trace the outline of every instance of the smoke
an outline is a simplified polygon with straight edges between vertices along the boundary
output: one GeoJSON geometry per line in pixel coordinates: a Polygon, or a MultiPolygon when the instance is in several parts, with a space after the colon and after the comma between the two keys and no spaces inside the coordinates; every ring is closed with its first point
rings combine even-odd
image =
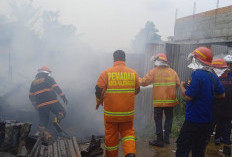
{"type": "MultiPolygon", "coordinates": [[[[7,9],[4,13],[0,14],[0,68],[1,72],[0,77],[1,85],[0,83],[1,94],[7,102],[4,106],[8,112],[1,113],[4,119],[14,119],[32,123],[32,132],[36,131],[38,123],[38,113],[31,104],[28,97],[30,86],[37,72],[37,69],[43,66],[48,66],[52,71],[52,76],[65,94],[69,102],[68,106],[63,105],[67,112],[66,118],[62,121],[62,125],[70,135],[74,135],[81,139],[89,137],[93,134],[98,135],[104,135],[103,111],[103,107],[96,111],[95,108],[96,103],[95,96],[95,87],[97,79],[103,70],[113,65],[113,58],[112,53],[103,53],[100,51],[94,51],[85,43],[83,43],[78,35],[78,27],[71,25],[64,25],[59,22],[59,12],[55,11],[44,11],[34,8],[31,1],[26,1],[23,3],[19,3],[13,0],[4,4],[7,9]]],[[[137,112],[135,116],[135,126],[137,130],[141,131],[145,122],[150,121],[152,104],[146,101],[148,94],[142,94],[138,95],[135,102],[137,112]],[[143,105],[145,99],[146,106],[143,105]],[[149,113],[149,116],[145,116],[149,113]]],[[[126,59],[127,65],[137,71],[141,77],[144,75],[144,69],[146,56],[142,53],[135,54],[127,54],[126,59]]],[[[140,41],[139,36],[135,37],[140,41]]],[[[148,93],[149,97],[152,94],[148,93]]]]}
{"type": "Polygon", "coordinates": [[[28,97],[30,86],[37,72],[37,69],[43,66],[48,66],[52,71],[52,76],[56,81],[65,94],[69,102],[68,106],[64,106],[67,112],[67,116],[63,122],[63,124],[70,133],[79,137],[84,137],[91,136],[91,134],[104,135],[103,113],[101,109],[98,111],[95,110],[95,85],[98,77],[103,69],[112,65],[112,54],[104,54],[99,52],[95,52],[86,44],[81,42],[79,38],[76,34],[76,28],[71,25],[63,25],[58,22],[59,12],[43,11],[33,8],[31,2],[19,3],[13,3],[16,1],[10,1],[7,5],[9,8],[9,15],[2,14],[0,17],[0,68],[1,72],[0,79],[1,82],[0,87],[1,91],[0,95],[8,94],[8,97],[4,97],[10,105],[9,111],[9,115],[5,115],[5,118],[17,118],[17,120],[33,122],[33,130],[36,130],[38,118],[37,112],[32,106],[28,97]]]}

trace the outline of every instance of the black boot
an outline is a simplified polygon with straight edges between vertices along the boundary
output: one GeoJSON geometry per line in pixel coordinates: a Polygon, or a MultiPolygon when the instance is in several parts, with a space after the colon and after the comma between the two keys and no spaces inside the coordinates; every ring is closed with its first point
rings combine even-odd
{"type": "Polygon", "coordinates": [[[219,144],[223,141],[222,137],[218,137],[217,139],[216,137],[214,141],[215,145],[221,145],[219,144]]]}
{"type": "Polygon", "coordinates": [[[226,157],[230,157],[231,155],[231,147],[232,146],[228,145],[225,144],[223,148],[223,153],[225,156],[226,157]]]}
{"type": "Polygon", "coordinates": [[[130,153],[125,156],[127,157],[135,157],[135,154],[131,153],[130,153]]]}
{"type": "Polygon", "coordinates": [[[165,147],[164,146],[163,136],[162,135],[158,135],[157,138],[157,140],[153,140],[149,141],[149,144],[153,146],[161,147],[165,147]]]}

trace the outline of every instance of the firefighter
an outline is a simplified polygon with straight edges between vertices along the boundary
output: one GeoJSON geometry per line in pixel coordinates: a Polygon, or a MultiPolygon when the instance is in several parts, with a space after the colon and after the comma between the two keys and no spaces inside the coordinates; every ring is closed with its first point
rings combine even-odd
{"type": "Polygon", "coordinates": [[[30,90],[29,97],[32,103],[36,110],[38,110],[39,114],[39,130],[41,133],[46,132],[48,132],[48,127],[50,111],[51,112],[56,115],[55,116],[53,123],[55,127],[59,126],[59,122],[64,118],[66,113],[64,108],[60,103],[57,97],[58,94],[63,100],[67,106],[68,102],[64,94],[53,78],[49,75],[51,75],[51,70],[47,67],[44,66],[39,69],[38,68],[38,72],[35,77],[35,80],[32,81],[30,90]]]}
{"type": "Polygon", "coordinates": [[[97,110],[101,104],[102,106],[104,101],[104,114],[105,136],[105,151],[106,157],[117,157],[118,153],[118,148],[119,134],[120,132],[122,144],[123,146],[124,156],[129,157],[135,157],[136,152],[135,147],[135,137],[133,119],[134,121],[134,107],[135,95],[140,92],[139,80],[137,72],[130,68],[125,65],[125,54],[123,50],[118,50],[113,53],[114,63],[113,67],[107,69],[103,71],[97,81],[95,96],[96,94],[96,108],[97,110]]]}
{"type": "Polygon", "coordinates": [[[176,95],[176,91],[180,84],[179,78],[177,74],[173,69],[168,66],[166,54],[162,53],[160,53],[154,57],[154,63],[155,67],[147,73],[145,77],[144,78],[140,78],[140,85],[142,86],[146,86],[152,83],[153,83],[153,97],[154,117],[156,128],[156,132],[157,138],[158,139],[149,141],[149,144],[154,146],[163,147],[165,143],[170,145],[169,136],[171,132],[173,117],[173,110],[174,106],[178,105],[178,101],[176,95]],[[163,111],[165,114],[165,120],[164,129],[165,131],[163,135],[163,131],[162,124],[163,111]]]}
{"type": "Polygon", "coordinates": [[[231,78],[232,76],[232,55],[226,55],[224,58],[224,59],[226,62],[229,68],[228,74],[231,78]]]}
{"type": "MultiPolygon", "coordinates": [[[[209,134],[208,141],[210,141],[210,138],[213,133],[213,132],[215,128],[214,143],[219,146],[222,139],[222,127],[221,123],[220,118],[217,117],[217,113],[218,113],[217,109],[219,109],[218,105],[219,105],[223,102],[219,102],[224,100],[222,99],[220,99],[214,98],[213,103],[213,120],[211,122],[209,134]]],[[[220,81],[223,74],[223,78],[227,75],[229,71],[227,63],[226,64],[225,60],[220,58],[221,59],[215,59],[212,61],[212,65],[214,74],[216,74],[219,78],[220,81]]],[[[221,82],[223,86],[226,86],[222,83],[224,82],[221,82]]]]}
{"type": "Polygon", "coordinates": [[[189,54],[188,59],[192,62],[188,66],[189,68],[194,70],[191,75],[190,85],[185,89],[185,82],[181,82],[180,86],[181,92],[186,101],[185,120],[180,131],[179,136],[177,140],[177,144],[176,157],[189,157],[190,150],[192,153],[192,157],[204,157],[205,148],[209,130],[210,124],[211,119],[212,121],[212,102],[214,96],[220,98],[225,97],[224,89],[217,76],[211,72],[211,64],[213,55],[210,49],[206,47],[199,47],[189,54]]]}
{"type": "Polygon", "coordinates": [[[224,145],[223,149],[223,153],[227,156],[231,156],[231,149],[230,147],[231,143],[230,138],[231,130],[232,110],[232,77],[228,76],[229,71],[228,68],[227,63],[223,60],[225,59],[216,59],[212,61],[212,63],[213,69],[215,73],[219,78],[220,81],[224,87],[225,91],[225,98],[221,99],[222,98],[215,98],[213,102],[213,119],[211,127],[211,134],[215,125],[217,125],[216,128],[217,126],[215,137],[217,144],[220,144],[221,141],[224,145]]]}

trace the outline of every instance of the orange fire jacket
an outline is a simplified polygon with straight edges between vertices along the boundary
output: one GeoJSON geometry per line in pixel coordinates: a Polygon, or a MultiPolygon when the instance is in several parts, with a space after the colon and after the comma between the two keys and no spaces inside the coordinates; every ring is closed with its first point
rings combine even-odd
{"type": "Polygon", "coordinates": [[[163,66],[157,66],[148,72],[144,78],[140,81],[141,86],[146,86],[152,83],[153,83],[153,107],[173,107],[177,105],[178,103],[178,101],[176,95],[176,91],[180,84],[179,78],[177,74],[174,70],[169,67],[163,66]]]}
{"type": "Polygon", "coordinates": [[[97,81],[97,88],[101,88],[102,89],[100,98],[97,97],[97,102],[98,104],[102,104],[104,100],[104,119],[109,122],[123,122],[132,121],[134,118],[134,102],[135,96],[139,91],[139,80],[137,72],[130,68],[126,66],[124,61],[115,61],[113,67],[109,68],[102,72],[98,80],[97,81]]]}

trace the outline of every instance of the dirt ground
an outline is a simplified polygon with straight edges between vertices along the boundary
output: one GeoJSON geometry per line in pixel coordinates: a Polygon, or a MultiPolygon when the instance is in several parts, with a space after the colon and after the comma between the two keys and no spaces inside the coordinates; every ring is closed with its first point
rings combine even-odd
{"type": "MultiPolygon", "coordinates": [[[[171,139],[170,140],[171,144],[169,145],[165,145],[165,147],[161,148],[153,146],[150,146],[148,143],[149,140],[145,140],[139,139],[136,140],[136,157],[175,157],[176,146],[174,137],[171,139]]],[[[217,146],[213,143],[210,143],[207,147],[206,152],[206,156],[204,157],[224,157],[222,153],[222,146],[217,146]]],[[[119,149],[119,153],[118,157],[124,157],[121,144],[120,142],[119,149]]],[[[80,144],[81,150],[87,149],[88,144],[82,144],[81,146],[80,144]]],[[[104,143],[102,143],[102,148],[104,148],[104,143]]],[[[104,155],[102,155],[98,157],[102,157],[104,155]]],[[[191,155],[189,156],[191,157],[191,155]]]]}

